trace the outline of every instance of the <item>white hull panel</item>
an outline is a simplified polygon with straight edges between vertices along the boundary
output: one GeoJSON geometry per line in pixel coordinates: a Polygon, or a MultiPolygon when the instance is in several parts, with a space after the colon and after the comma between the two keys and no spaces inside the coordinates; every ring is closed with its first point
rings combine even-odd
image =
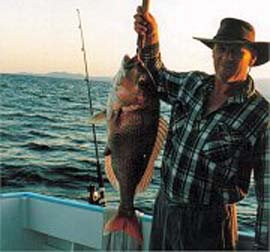
{"type": "MultiPolygon", "coordinates": [[[[67,251],[102,250],[103,224],[105,208],[89,204],[86,202],[81,202],[68,199],[64,199],[27,192],[20,193],[9,193],[1,194],[1,214],[0,218],[1,230],[1,234],[0,251],[7,251],[18,250],[67,251]]],[[[152,217],[148,215],[142,215],[140,218],[144,239],[144,249],[146,252],[148,248],[152,217]]],[[[251,246],[252,237],[242,235],[240,238],[240,248],[250,250],[251,246]]]]}

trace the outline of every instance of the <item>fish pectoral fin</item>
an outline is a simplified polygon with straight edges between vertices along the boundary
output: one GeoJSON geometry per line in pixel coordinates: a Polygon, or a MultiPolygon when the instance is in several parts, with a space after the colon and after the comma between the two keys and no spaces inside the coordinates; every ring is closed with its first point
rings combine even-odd
{"type": "Polygon", "coordinates": [[[88,124],[105,124],[106,122],[106,112],[108,111],[104,110],[90,117],[88,122],[90,123],[88,124]]]}
{"type": "Polygon", "coordinates": [[[141,229],[141,226],[135,214],[132,218],[129,218],[124,216],[116,215],[116,216],[109,220],[107,224],[105,225],[104,230],[105,233],[121,232],[121,231],[132,237],[136,240],[141,244],[143,243],[143,237],[141,229]]]}
{"type": "Polygon", "coordinates": [[[105,171],[108,179],[113,187],[117,190],[119,190],[119,183],[117,178],[116,177],[112,164],[111,158],[111,154],[107,155],[105,155],[105,171]]]}
{"type": "Polygon", "coordinates": [[[165,119],[161,118],[160,117],[159,121],[157,134],[154,146],[151,154],[145,171],[139,183],[136,188],[136,193],[139,193],[144,191],[150,183],[153,175],[155,161],[157,158],[164,143],[167,136],[168,130],[168,124],[165,119]]]}

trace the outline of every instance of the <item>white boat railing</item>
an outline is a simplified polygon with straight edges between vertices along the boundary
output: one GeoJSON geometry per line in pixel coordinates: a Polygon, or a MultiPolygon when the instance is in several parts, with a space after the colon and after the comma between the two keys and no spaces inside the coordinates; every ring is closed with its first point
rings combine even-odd
{"type": "MultiPolygon", "coordinates": [[[[15,193],[2,193],[0,198],[1,204],[1,213],[0,220],[1,232],[0,251],[28,250],[45,251],[77,251],[102,250],[103,244],[103,228],[104,216],[106,209],[102,207],[70,199],[65,199],[29,192],[19,192],[15,193]]],[[[138,217],[142,225],[142,229],[144,240],[143,250],[147,252],[148,248],[152,217],[148,215],[143,214],[138,217]]],[[[239,249],[244,250],[251,250],[253,237],[240,232],[240,240],[239,249]]]]}
{"type": "MultiPolygon", "coordinates": [[[[6,193],[1,195],[1,238],[0,251],[11,250],[51,250],[68,251],[91,250],[102,250],[103,224],[105,209],[102,207],[74,200],[65,199],[28,192],[20,193],[6,193]]],[[[151,216],[144,215],[139,217],[142,225],[144,240],[144,250],[147,250],[149,237],[151,226],[151,216]]]]}

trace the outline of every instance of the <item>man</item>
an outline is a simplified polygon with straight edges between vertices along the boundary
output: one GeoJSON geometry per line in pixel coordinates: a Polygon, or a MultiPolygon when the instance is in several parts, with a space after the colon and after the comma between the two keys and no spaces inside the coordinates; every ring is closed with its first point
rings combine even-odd
{"type": "Polygon", "coordinates": [[[254,247],[258,249],[267,249],[269,242],[269,185],[270,181],[269,168],[269,133],[270,127],[269,104],[254,88],[254,83],[249,73],[251,67],[261,65],[270,60],[270,42],[255,42],[255,30],[248,22],[232,18],[226,18],[221,21],[220,27],[214,39],[195,38],[212,49],[215,75],[210,75],[198,71],[179,73],[167,70],[161,60],[159,49],[158,29],[154,17],[148,13],[144,14],[139,6],[135,18],[134,26],[137,33],[146,37],[145,46],[140,52],[140,57],[151,73],[156,81],[160,98],[172,105],[172,109],[168,135],[161,170],[161,186],[155,204],[150,245],[150,250],[216,250],[235,249],[237,238],[237,220],[235,203],[241,200],[247,195],[252,170],[254,172],[257,199],[258,203],[254,247]]]}

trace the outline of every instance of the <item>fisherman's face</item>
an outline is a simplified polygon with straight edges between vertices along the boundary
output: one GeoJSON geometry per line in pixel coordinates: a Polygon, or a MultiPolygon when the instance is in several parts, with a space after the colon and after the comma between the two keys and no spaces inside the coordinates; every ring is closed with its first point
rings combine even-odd
{"type": "Polygon", "coordinates": [[[250,67],[255,63],[256,58],[253,52],[245,46],[240,44],[228,44],[216,43],[213,48],[213,53],[214,65],[216,74],[216,78],[223,83],[234,82],[245,81],[250,67]]]}

